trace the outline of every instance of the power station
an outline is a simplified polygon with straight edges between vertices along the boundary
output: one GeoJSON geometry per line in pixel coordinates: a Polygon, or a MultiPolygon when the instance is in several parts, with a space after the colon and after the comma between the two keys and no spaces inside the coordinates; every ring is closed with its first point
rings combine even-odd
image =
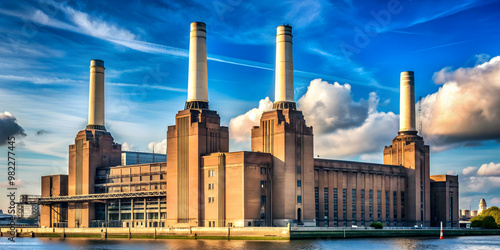
{"type": "Polygon", "coordinates": [[[287,25],[277,26],[276,45],[275,95],[273,110],[263,113],[259,125],[251,129],[251,151],[229,152],[229,128],[221,125],[218,113],[210,109],[208,95],[206,38],[207,30],[205,23],[193,22],[190,31],[188,93],[184,109],[177,113],[174,125],[167,127],[167,162],[128,165],[121,163],[122,148],[105,129],[104,61],[92,59],[90,68],[89,115],[87,128],[78,132],[74,144],[69,146],[69,175],[42,176],[41,227],[228,227],[299,226],[316,227],[369,226],[371,222],[380,222],[385,226],[429,226],[444,221],[448,227],[458,226],[458,179],[454,176],[430,176],[429,146],[425,145],[423,137],[417,134],[415,118],[414,72],[401,72],[400,129],[392,144],[384,149],[384,164],[357,162],[314,158],[313,128],[309,126],[294,100],[292,27],[287,25]]]}

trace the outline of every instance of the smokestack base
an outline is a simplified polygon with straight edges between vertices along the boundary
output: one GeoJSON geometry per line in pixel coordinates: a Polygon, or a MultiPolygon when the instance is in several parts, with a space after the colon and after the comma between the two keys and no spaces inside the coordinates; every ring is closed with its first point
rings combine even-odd
{"type": "Polygon", "coordinates": [[[97,130],[108,131],[104,128],[106,127],[102,125],[88,125],[87,124],[86,129],[90,129],[97,130]]]}
{"type": "Polygon", "coordinates": [[[274,102],[273,105],[273,109],[278,110],[290,109],[291,110],[296,110],[296,103],[294,102],[281,101],[279,102],[274,102]]]}
{"type": "Polygon", "coordinates": [[[186,101],[185,105],[185,109],[200,109],[209,110],[209,106],[208,102],[202,101],[186,101]]]}

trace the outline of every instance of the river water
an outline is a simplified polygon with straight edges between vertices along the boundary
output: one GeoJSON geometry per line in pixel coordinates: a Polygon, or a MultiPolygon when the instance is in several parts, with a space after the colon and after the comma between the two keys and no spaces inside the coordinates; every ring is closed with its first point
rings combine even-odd
{"type": "Polygon", "coordinates": [[[500,249],[500,236],[464,236],[462,237],[449,237],[442,240],[435,238],[383,238],[349,239],[324,239],[281,241],[274,241],[218,240],[202,240],[168,239],[168,240],[112,239],[103,240],[99,239],[82,239],[68,238],[64,239],[54,238],[16,238],[16,242],[9,242],[6,237],[0,238],[0,249],[48,249],[52,250],[61,249],[138,249],[142,250],[155,249],[264,249],[268,250],[275,249],[361,249],[365,250],[382,249],[451,249],[455,250],[464,249],[500,249]]]}

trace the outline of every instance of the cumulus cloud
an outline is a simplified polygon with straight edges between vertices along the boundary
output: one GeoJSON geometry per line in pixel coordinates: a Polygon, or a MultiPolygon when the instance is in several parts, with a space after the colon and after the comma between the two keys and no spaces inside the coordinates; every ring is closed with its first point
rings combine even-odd
{"type": "Polygon", "coordinates": [[[245,113],[241,115],[231,119],[229,125],[229,131],[230,137],[232,141],[239,145],[238,147],[244,147],[248,149],[250,148],[251,134],[251,130],[253,126],[258,126],[261,118],[262,114],[267,111],[272,110],[272,106],[273,104],[267,96],[265,99],[260,99],[258,108],[254,108],[245,113]]]}
{"type": "Polygon", "coordinates": [[[164,139],[160,142],[152,142],[148,143],[148,149],[152,152],[154,151],[155,153],[166,154],[167,150],[167,146],[166,139],[164,139]]]}
{"type": "Polygon", "coordinates": [[[8,138],[12,136],[26,136],[25,132],[24,134],[24,129],[19,125],[16,118],[10,113],[6,111],[4,113],[0,113],[0,146],[7,144],[8,138]]]}
{"type": "MultiPolygon", "coordinates": [[[[347,84],[342,85],[338,83],[331,84],[320,79],[314,79],[310,84],[306,92],[298,101],[299,109],[303,112],[307,125],[313,127],[315,148],[315,155],[331,158],[336,157],[351,157],[360,156],[364,159],[381,160],[381,157],[373,157],[377,153],[382,154],[383,145],[390,143],[397,133],[398,129],[398,116],[391,112],[386,113],[377,111],[379,97],[374,93],[370,93],[368,99],[356,101],[352,99],[351,86],[347,84]]],[[[242,115],[232,119],[229,126],[230,138],[237,143],[245,143],[249,149],[251,128],[259,124],[262,113],[272,108],[272,102],[267,98],[259,102],[259,108],[255,108],[242,115]]]]}
{"type": "Polygon", "coordinates": [[[494,190],[497,191],[500,187],[500,177],[496,176],[470,176],[470,177],[462,179],[460,186],[460,192],[464,194],[471,193],[477,193],[488,194],[494,190]]]}
{"type": "Polygon", "coordinates": [[[462,170],[462,174],[459,178],[460,186],[460,196],[461,207],[467,207],[467,205],[476,206],[480,198],[485,198],[487,201],[495,199],[495,204],[499,203],[500,198],[496,197],[500,192],[500,164],[496,164],[492,162],[491,163],[482,165],[478,168],[473,166],[467,167],[462,170]]]}
{"type": "Polygon", "coordinates": [[[336,82],[333,85],[320,79],[314,79],[310,84],[307,91],[298,101],[298,105],[306,117],[307,122],[314,125],[315,132],[322,133],[334,132],[339,129],[345,129],[362,125],[368,116],[369,106],[369,102],[362,99],[360,102],[353,101],[351,93],[351,86],[347,84],[342,85],[336,82]]]}
{"type": "Polygon", "coordinates": [[[322,157],[351,157],[378,152],[382,155],[383,145],[389,143],[396,134],[398,130],[398,116],[391,112],[386,113],[377,111],[378,104],[380,99],[374,92],[370,93],[367,100],[362,99],[357,102],[352,99],[351,86],[347,84],[342,85],[338,83],[331,84],[320,79],[312,80],[305,95],[298,100],[299,107],[303,112],[307,125],[312,126],[315,136],[314,140],[315,146],[315,155],[322,157]]]}
{"type": "Polygon", "coordinates": [[[134,146],[135,145],[130,144],[126,142],[125,141],[122,145],[122,151],[132,151],[134,146]]]}
{"type": "Polygon", "coordinates": [[[482,165],[477,172],[478,175],[485,176],[500,176],[500,163],[498,164],[491,162],[492,163],[482,165]]]}
{"type": "Polygon", "coordinates": [[[422,99],[422,107],[423,127],[424,137],[434,146],[448,148],[445,146],[454,144],[475,141],[500,139],[500,111],[500,90],[500,55],[488,61],[470,68],[461,68],[454,70],[448,67],[444,68],[434,74],[434,82],[442,85],[436,93],[429,95],[422,99]]]}
{"type": "Polygon", "coordinates": [[[467,167],[462,170],[462,174],[466,176],[468,175],[472,175],[472,174],[476,173],[478,168],[476,167],[470,166],[468,167],[467,167]]]}

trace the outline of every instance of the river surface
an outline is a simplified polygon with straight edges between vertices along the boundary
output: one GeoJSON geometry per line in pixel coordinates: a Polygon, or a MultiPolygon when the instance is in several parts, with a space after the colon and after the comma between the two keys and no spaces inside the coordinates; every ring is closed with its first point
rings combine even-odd
{"type": "Polygon", "coordinates": [[[196,240],[174,239],[148,240],[134,239],[109,239],[105,240],[97,239],[82,239],[68,238],[64,239],[54,238],[15,238],[16,242],[10,242],[6,237],[0,238],[0,249],[48,249],[52,250],[61,249],[138,249],[142,250],[155,249],[262,249],[270,250],[273,249],[345,249],[349,250],[356,249],[370,250],[377,249],[451,249],[455,250],[464,249],[500,249],[500,236],[464,236],[460,237],[449,237],[442,240],[434,238],[383,238],[349,239],[324,239],[281,241],[274,241],[218,240],[196,240]]]}

